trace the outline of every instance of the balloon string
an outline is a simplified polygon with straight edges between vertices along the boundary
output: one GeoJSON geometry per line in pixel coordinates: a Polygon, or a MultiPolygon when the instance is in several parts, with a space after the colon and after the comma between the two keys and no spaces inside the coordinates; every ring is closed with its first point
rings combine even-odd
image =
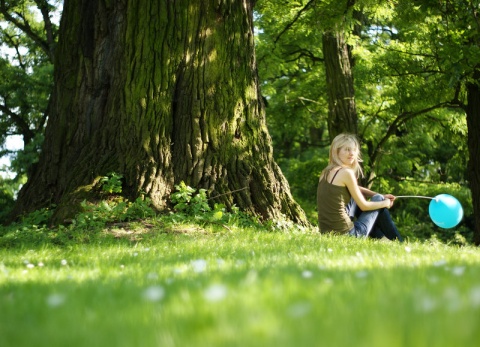
{"type": "Polygon", "coordinates": [[[396,198],[421,198],[435,200],[437,199],[435,198],[424,196],[418,196],[409,195],[405,196],[396,196],[396,198]]]}

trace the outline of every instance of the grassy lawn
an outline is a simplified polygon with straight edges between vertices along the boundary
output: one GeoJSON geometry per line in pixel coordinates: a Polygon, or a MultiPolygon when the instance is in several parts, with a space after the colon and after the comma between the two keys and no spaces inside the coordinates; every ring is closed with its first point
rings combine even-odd
{"type": "Polygon", "coordinates": [[[478,248],[450,246],[436,242],[389,243],[345,237],[320,235],[314,230],[291,230],[273,233],[260,228],[225,228],[210,230],[194,224],[180,224],[167,228],[159,222],[146,227],[141,225],[114,227],[85,243],[56,246],[52,243],[28,244],[0,249],[0,346],[9,347],[38,346],[276,346],[392,346],[475,346],[480,339],[480,253],[478,248]]]}

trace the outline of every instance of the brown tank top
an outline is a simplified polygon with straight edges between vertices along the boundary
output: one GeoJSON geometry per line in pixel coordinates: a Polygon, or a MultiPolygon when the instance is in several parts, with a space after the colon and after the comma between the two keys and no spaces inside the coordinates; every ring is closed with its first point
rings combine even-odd
{"type": "Polygon", "coordinates": [[[355,226],[346,212],[346,205],[350,202],[351,196],[346,186],[336,186],[331,183],[340,170],[338,170],[330,182],[327,181],[326,177],[320,179],[317,190],[317,205],[319,229],[321,233],[333,232],[343,234],[348,232],[355,226]]]}

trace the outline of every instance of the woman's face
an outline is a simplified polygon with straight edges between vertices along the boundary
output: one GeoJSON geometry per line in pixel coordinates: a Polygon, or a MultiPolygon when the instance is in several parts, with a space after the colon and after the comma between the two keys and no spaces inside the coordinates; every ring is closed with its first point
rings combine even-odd
{"type": "Polygon", "coordinates": [[[344,165],[348,166],[352,166],[355,162],[357,158],[358,152],[358,150],[354,143],[350,143],[340,147],[338,155],[339,155],[339,158],[344,165]]]}

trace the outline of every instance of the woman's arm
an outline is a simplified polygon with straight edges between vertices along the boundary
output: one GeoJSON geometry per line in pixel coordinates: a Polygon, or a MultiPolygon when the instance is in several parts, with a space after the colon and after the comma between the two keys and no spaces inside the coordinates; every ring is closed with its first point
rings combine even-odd
{"type": "Polygon", "coordinates": [[[388,195],[385,195],[386,200],[380,201],[369,201],[365,199],[365,196],[370,197],[376,194],[376,193],[366,188],[358,186],[357,180],[352,169],[345,169],[340,172],[341,176],[339,178],[340,183],[343,183],[348,189],[352,197],[355,201],[361,210],[366,211],[370,210],[374,210],[382,208],[390,208],[393,203],[394,197],[393,195],[391,199],[388,195]]]}
{"type": "Polygon", "coordinates": [[[371,190],[361,186],[359,186],[359,188],[361,192],[364,197],[372,197],[378,193],[374,192],[371,190]]]}
{"type": "MultiPolygon", "coordinates": [[[[361,186],[359,186],[359,188],[361,192],[364,197],[372,197],[377,194],[381,194],[380,193],[377,193],[371,190],[361,186]]],[[[394,195],[390,194],[382,194],[385,199],[389,199],[391,202],[390,208],[391,207],[393,206],[393,203],[396,198],[394,195]]]]}

